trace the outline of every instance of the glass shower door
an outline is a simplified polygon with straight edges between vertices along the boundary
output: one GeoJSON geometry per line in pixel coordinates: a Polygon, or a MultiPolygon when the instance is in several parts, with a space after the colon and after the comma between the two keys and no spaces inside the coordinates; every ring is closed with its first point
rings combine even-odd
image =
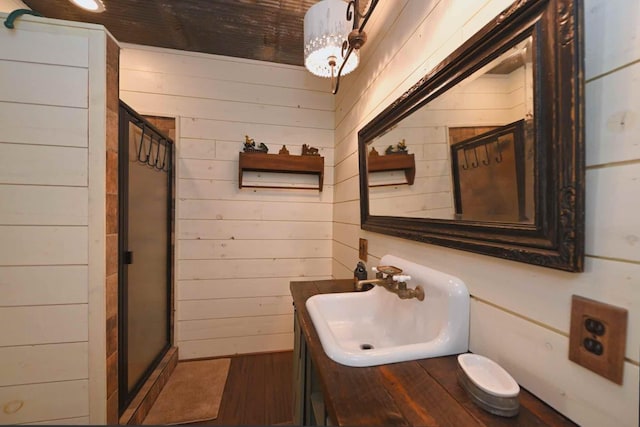
{"type": "Polygon", "coordinates": [[[120,359],[121,363],[120,372],[121,412],[127,406],[140,387],[170,347],[170,327],[171,251],[171,173],[172,145],[169,139],[161,135],[141,117],[124,108],[121,137],[126,147],[120,146],[121,176],[121,220],[121,248],[122,258],[120,284],[120,359]]]}

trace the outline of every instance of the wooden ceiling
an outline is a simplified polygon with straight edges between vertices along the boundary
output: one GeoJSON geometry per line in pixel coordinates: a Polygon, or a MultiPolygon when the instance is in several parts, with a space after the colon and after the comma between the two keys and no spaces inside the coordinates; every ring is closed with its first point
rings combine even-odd
{"type": "Polygon", "coordinates": [[[306,11],[319,0],[103,0],[106,11],[99,14],[87,12],[73,5],[67,0],[23,0],[29,7],[47,17],[100,24],[104,25],[118,41],[137,44],[236,57],[303,66],[303,22],[306,11]]]}

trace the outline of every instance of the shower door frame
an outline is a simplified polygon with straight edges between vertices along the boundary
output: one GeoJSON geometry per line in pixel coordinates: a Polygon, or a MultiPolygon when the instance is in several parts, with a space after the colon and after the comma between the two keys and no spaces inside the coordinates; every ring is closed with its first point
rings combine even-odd
{"type": "Polygon", "coordinates": [[[131,402],[172,345],[173,339],[173,288],[172,284],[174,251],[173,236],[175,187],[174,189],[175,149],[174,141],[121,100],[119,100],[119,154],[118,177],[119,197],[118,272],[118,413],[120,417],[131,402]],[[132,390],[128,391],[128,333],[126,325],[128,325],[128,303],[127,299],[128,283],[128,267],[130,263],[127,257],[128,248],[129,180],[129,126],[131,122],[140,127],[144,126],[145,132],[151,131],[155,137],[160,137],[166,141],[166,149],[170,150],[168,156],[170,163],[167,173],[167,249],[167,259],[166,290],[167,294],[166,317],[166,330],[167,342],[156,357],[142,375],[132,390]]]}

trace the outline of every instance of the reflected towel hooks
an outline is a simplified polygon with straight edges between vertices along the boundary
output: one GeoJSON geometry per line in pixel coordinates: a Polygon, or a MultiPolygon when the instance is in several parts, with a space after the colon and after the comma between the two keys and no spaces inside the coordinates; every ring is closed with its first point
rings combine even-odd
{"type": "Polygon", "coordinates": [[[492,162],[488,147],[491,144],[495,144],[495,151],[497,154],[493,161],[496,163],[500,163],[503,161],[502,152],[498,139],[492,141],[481,145],[484,147],[485,155],[484,159],[480,161],[477,150],[480,146],[479,145],[472,148],[467,148],[463,150],[463,154],[464,162],[461,167],[464,170],[474,169],[480,167],[480,163],[488,167],[492,162]],[[469,164],[469,160],[467,156],[467,151],[473,151],[473,155],[474,159],[469,164]]]}

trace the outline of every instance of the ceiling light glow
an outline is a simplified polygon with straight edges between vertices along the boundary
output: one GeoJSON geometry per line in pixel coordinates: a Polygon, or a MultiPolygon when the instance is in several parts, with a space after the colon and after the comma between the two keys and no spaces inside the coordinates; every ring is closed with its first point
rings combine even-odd
{"type": "Polygon", "coordinates": [[[105,7],[102,0],[70,0],[72,3],[81,8],[88,11],[98,13],[105,11],[105,7]]]}

